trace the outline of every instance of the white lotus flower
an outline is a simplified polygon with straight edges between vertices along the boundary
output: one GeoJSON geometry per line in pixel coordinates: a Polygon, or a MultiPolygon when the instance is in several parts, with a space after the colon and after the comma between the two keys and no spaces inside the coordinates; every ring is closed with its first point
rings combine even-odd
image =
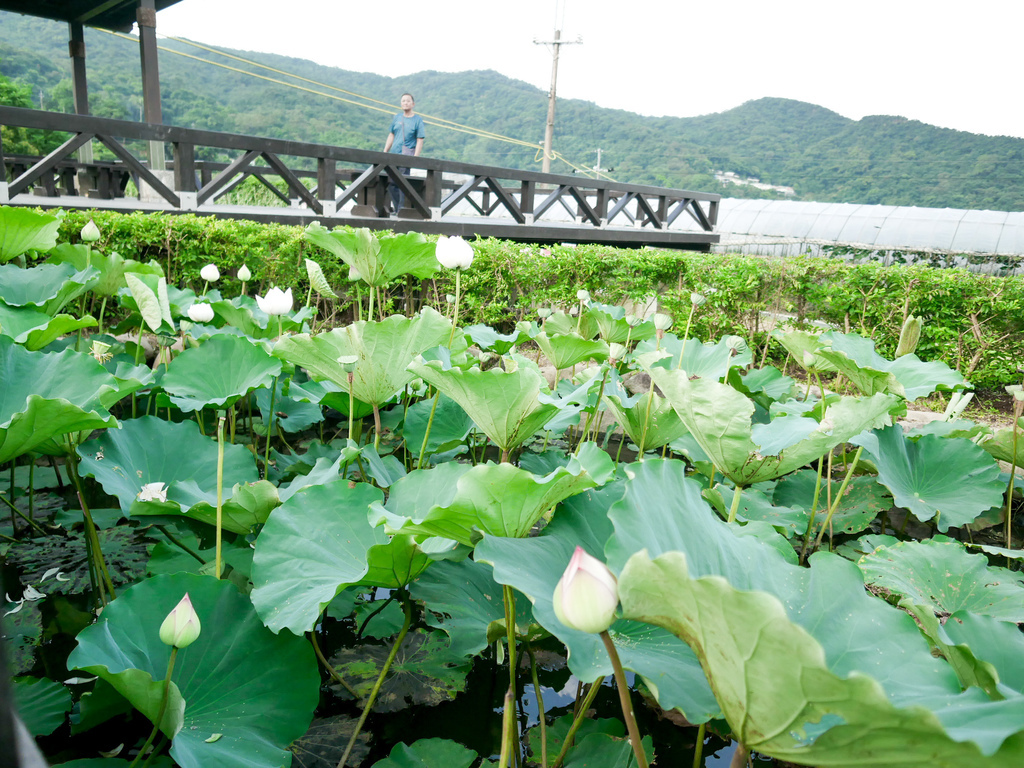
{"type": "Polygon", "coordinates": [[[435,253],[440,265],[450,269],[466,269],[472,264],[474,253],[472,246],[461,237],[457,236],[451,238],[442,235],[438,239],[435,253]]]}
{"type": "Polygon", "coordinates": [[[137,500],[142,501],[154,501],[167,502],[167,487],[162,481],[144,484],[137,496],[137,500]]]}
{"type": "Polygon", "coordinates": [[[211,263],[203,267],[200,273],[200,278],[209,283],[219,280],[220,276],[219,270],[216,265],[211,263]]]}
{"type": "Polygon", "coordinates": [[[193,322],[200,323],[207,323],[213,320],[214,316],[214,311],[209,303],[194,303],[188,308],[187,313],[189,317],[193,322]]]}
{"type": "Polygon", "coordinates": [[[237,273],[237,277],[239,281],[244,283],[249,281],[251,278],[251,273],[247,266],[243,264],[237,273]]]}
{"type": "Polygon", "coordinates": [[[590,302],[591,298],[589,291],[581,289],[576,292],[576,296],[579,301],[586,303],[590,302]]]}
{"type": "Polygon", "coordinates": [[[273,316],[278,316],[286,314],[291,311],[293,304],[292,292],[290,288],[286,291],[282,291],[276,287],[272,287],[264,297],[257,295],[255,298],[260,309],[268,315],[273,316]]]}

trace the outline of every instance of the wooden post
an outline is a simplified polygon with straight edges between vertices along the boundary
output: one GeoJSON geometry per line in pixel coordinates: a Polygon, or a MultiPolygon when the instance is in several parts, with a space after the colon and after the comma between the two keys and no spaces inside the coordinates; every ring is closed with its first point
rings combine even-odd
{"type": "MultiPolygon", "coordinates": [[[[77,21],[69,22],[69,55],[71,59],[73,100],[75,113],[81,115],[90,115],[87,80],[86,59],[86,50],[83,24],[77,21]]],[[[88,142],[77,151],[77,160],[84,165],[90,165],[94,159],[92,143],[88,142]]],[[[88,172],[83,168],[77,175],[77,185],[79,193],[84,195],[91,185],[88,172]]]]}
{"type": "MultiPolygon", "coordinates": [[[[139,31],[143,102],[143,122],[155,124],[162,124],[162,114],[157,53],[155,0],[138,0],[137,19],[139,31]]],[[[163,143],[158,141],[149,141],[150,166],[151,170],[166,170],[163,143]]]]}

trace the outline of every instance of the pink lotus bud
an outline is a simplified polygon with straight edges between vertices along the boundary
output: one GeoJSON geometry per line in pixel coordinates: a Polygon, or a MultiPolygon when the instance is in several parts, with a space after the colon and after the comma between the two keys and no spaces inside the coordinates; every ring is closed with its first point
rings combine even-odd
{"type": "Polygon", "coordinates": [[[577,546],[566,570],[556,586],[553,597],[553,606],[557,617],[567,627],[589,633],[599,633],[608,629],[615,619],[615,614],[618,604],[617,579],[605,564],[585,552],[581,547],[577,546]]]}
{"type": "Polygon", "coordinates": [[[167,616],[161,625],[159,632],[160,640],[165,644],[179,648],[184,648],[193,643],[199,636],[201,629],[200,620],[193,607],[187,592],[184,597],[167,616]]]}

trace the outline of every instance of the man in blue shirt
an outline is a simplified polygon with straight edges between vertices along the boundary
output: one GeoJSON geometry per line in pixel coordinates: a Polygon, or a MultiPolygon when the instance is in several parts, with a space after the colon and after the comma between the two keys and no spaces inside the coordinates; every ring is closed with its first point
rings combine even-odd
{"type": "MultiPolygon", "coordinates": [[[[415,102],[412,94],[404,93],[400,101],[402,112],[396,115],[392,121],[384,149],[385,152],[400,153],[404,155],[419,156],[422,151],[425,135],[423,118],[414,112],[415,102]]],[[[389,191],[394,203],[396,215],[404,203],[404,195],[401,189],[392,182],[389,186],[389,191]]],[[[410,175],[409,168],[401,168],[403,175],[410,175]]]]}

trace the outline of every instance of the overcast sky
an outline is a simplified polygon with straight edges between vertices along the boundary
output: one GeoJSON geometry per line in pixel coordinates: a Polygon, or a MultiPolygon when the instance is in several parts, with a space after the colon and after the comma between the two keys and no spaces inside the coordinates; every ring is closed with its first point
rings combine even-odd
{"type": "MultiPolygon", "coordinates": [[[[985,134],[1024,137],[1024,101],[1021,97],[1021,35],[1024,28],[1024,0],[858,0],[708,0],[692,3],[681,0],[433,0],[290,0],[184,0],[158,14],[158,32],[225,47],[301,57],[326,65],[396,77],[424,70],[457,71],[488,68],[547,90],[551,82],[551,48],[533,42],[551,40],[557,26],[563,39],[583,42],[561,47],[557,92],[560,97],[581,99],[646,115],[692,116],[727,110],[763,96],[782,97],[818,104],[855,120],[867,115],[898,115],[943,127],[985,134]]],[[[432,115],[429,94],[417,94],[417,108],[432,115]]],[[[364,94],[397,103],[399,94],[364,94]]]]}

